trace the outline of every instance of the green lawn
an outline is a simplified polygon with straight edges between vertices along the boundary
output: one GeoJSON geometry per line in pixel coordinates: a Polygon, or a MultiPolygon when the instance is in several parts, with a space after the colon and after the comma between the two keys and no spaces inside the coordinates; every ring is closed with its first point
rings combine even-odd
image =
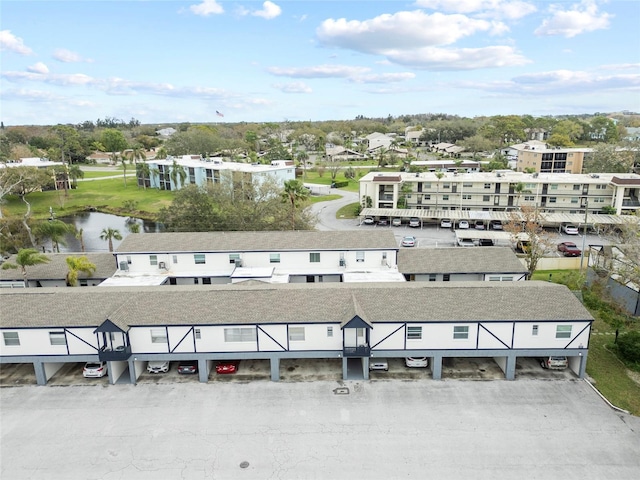
{"type": "MultiPolygon", "coordinates": [[[[137,187],[135,177],[127,179],[127,185],[125,189],[123,178],[109,179],[78,183],[78,188],[68,191],[66,197],[64,191],[35,192],[26,197],[31,204],[33,218],[45,218],[49,216],[49,207],[53,208],[58,218],[91,208],[107,213],[122,214],[126,215],[133,213],[140,218],[154,219],[155,214],[164,206],[169,206],[173,198],[173,192],[162,191],[155,189],[145,189],[137,187]],[[137,202],[136,212],[123,211],[123,203],[130,200],[137,202]]],[[[23,215],[26,210],[26,205],[14,196],[8,196],[3,207],[3,212],[6,216],[23,215]]]]}
{"type": "MultiPolygon", "coordinates": [[[[121,168],[120,170],[100,171],[84,171],[84,179],[99,178],[113,176],[118,176],[116,175],[123,176],[121,168]]],[[[135,178],[135,173],[128,170],[127,175],[133,175],[135,178]]]]}
{"type": "Polygon", "coordinates": [[[355,219],[356,217],[355,211],[359,204],[357,202],[350,204],[341,207],[336,213],[336,217],[342,219],[355,219]]]}
{"type": "MultiPolygon", "coordinates": [[[[332,180],[331,175],[326,171],[321,178],[316,171],[307,171],[306,176],[297,178],[305,183],[309,183],[323,185],[331,185],[334,180],[332,180]]],[[[357,179],[351,179],[348,186],[339,188],[343,190],[354,192],[359,192],[359,183],[357,179]]],[[[337,175],[336,181],[340,182],[347,181],[341,173],[337,175]]]]}
{"type": "MultiPolygon", "coordinates": [[[[600,318],[600,311],[589,309],[595,320],[592,326],[592,331],[589,346],[589,354],[587,364],[587,374],[594,380],[596,388],[613,404],[630,412],[636,416],[640,416],[640,384],[633,381],[630,375],[634,375],[614,353],[615,329],[600,318]]],[[[538,271],[533,276],[533,280],[548,280],[551,273],[551,281],[564,284],[573,290],[579,289],[580,281],[579,271],[571,270],[555,270],[553,271],[538,271]]],[[[637,321],[628,328],[640,329],[640,326],[637,321]]],[[[640,378],[639,373],[636,378],[640,378]]]]}

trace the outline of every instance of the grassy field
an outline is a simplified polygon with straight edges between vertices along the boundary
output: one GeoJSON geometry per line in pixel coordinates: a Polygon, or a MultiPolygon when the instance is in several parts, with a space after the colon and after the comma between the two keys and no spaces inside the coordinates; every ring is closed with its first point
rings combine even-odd
{"type": "Polygon", "coordinates": [[[336,217],[344,219],[355,219],[356,217],[355,211],[358,205],[357,201],[356,203],[349,204],[342,207],[336,212],[336,217]]]}
{"type": "MultiPolygon", "coordinates": [[[[331,185],[333,181],[330,174],[326,171],[321,178],[318,173],[314,171],[307,171],[306,176],[297,178],[305,183],[309,183],[323,185],[331,185]]],[[[342,187],[339,189],[354,192],[359,192],[359,184],[358,179],[345,179],[342,173],[337,175],[336,181],[341,182],[348,180],[349,181],[349,185],[345,187],[342,187]]],[[[363,170],[366,174],[369,171],[363,170]]]]}
{"type": "MultiPolygon", "coordinates": [[[[615,354],[615,329],[603,320],[599,311],[589,309],[595,319],[592,328],[589,347],[589,355],[587,363],[587,374],[594,380],[596,388],[613,404],[630,412],[636,416],[640,416],[640,372],[635,372],[629,369],[625,365],[615,354]]],[[[581,284],[579,272],[575,271],[541,271],[534,273],[533,280],[549,280],[549,273],[553,282],[565,284],[573,290],[578,290],[581,284]]],[[[640,326],[637,321],[628,328],[640,329],[640,326]]]]}
{"type": "MultiPolygon", "coordinates": [[[[66,196],[64,191],[35,192],[26,197],[31,204],[33,218],[48,218],[50,206],[58,218],[89,209],[95,209],[102,212],[127,215],[133,213],[138,217],[153,220],[156,214],[162,207],[170,205],[173,198],[173,192],[162,191],[155,189],[145,189],[137,187],[135,178],[127,178],[127,187],[124,186],[123,178],[78,182],[78,188],[68,191],[66,196]],[[125,211],[123,207],[125,201],[135,201],[137,206],[135,212],[125,211]]],[[[3,207],[3,212],[6,216],[23,215],[26,210],[26,205],[14,196],[9,196],[3,207]]]]}

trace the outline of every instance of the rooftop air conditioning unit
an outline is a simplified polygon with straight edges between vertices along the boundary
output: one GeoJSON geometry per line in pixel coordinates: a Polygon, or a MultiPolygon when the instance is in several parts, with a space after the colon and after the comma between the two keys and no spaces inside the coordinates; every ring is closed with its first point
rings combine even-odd
{"type": "Polygon", "coordinates": [[[158,268],[161,269],[166,269],[166,265],[165,262],[159,262],[158,264],[158,268]]]}

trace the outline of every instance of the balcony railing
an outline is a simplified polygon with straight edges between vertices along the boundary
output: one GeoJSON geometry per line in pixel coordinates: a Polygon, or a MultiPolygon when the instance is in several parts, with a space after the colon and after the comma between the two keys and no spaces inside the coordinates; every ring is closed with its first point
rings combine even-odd
{"type": "Polygon", "coordinates": [[[343,357],[362,357],[370,355],[370,347],[367,345],[362,345],[355,347],[351,347],[343,346],[343,357]]]}
{"type": "Polygon", "coordinates": [[[104,347],[98,351],[99,359],[102,361],[126,361],[131,355],[131,346],[120,346],[112,349],[104,347]]]}

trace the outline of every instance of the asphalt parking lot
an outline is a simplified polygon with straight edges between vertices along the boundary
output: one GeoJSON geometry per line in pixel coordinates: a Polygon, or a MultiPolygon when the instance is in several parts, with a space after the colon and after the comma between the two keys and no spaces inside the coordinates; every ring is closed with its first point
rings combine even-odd
{"type": "MultiPolygon", "coordinates": [[[[333,359],[285,359],[280,362],[280,382],[342,381],[342,366],[341,359],[333,359]]],[[[504,380],[504,374],[492,358],[443,358],[442,379],[478,380],[504,380]]],[[[270,365],[268,360],[242,360],[236,374],[218,375],[213,368],[209,376],[209,382],[255,382],[270,381],[270,365]]],[[[432,381],[431,368],[409,368],[405,366],[404,358],[388,358],[389,371],[370,371],[370,380],[415,380],[432,381]]],[[[84,378],[82,374],[83,363],[67,363],[48,380],[48,386],[108,385],[108,378],[84,378]]],[[[573,379],[577,378],[571,370],[546,370],[541,367],[537,358],[523,358],[518,359],[516,366],[516,380],[521,378],[534,379],[573,379]]],[[[0,368],[0,387],[4,387],[37,384],[32,364],[3,364],[0,368]]],[[[184,375],[177,372],[177,362],[171,362],[169,372],[157,374],[148,373],[145,369],[138,378],[137,384],[166,384],[199,383],[198,375],[184,375]]]]}
{"type": "Polygon", "coordinates": [[[612,411],[584,381],[525,380],[512,382],[435,381],[311,382],[281,382],[153,384],[122,385],[112,388],[96,386],[51,387],[24,386],[0,389],[1,454],[0,477],[13,480],[32,479],[140,479],[386,479],[580,479],[637,479],[640,471],[640,419],[612,411]]]}

